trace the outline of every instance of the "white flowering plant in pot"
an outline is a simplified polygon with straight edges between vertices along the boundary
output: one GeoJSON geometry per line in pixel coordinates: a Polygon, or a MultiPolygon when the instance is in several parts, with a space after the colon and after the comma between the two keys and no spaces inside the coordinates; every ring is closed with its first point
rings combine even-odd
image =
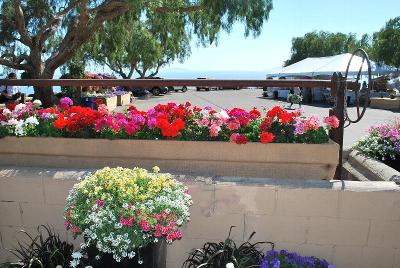
{"type": "MultiPolygon", "coordinates": [[[[171,174],[161,174],[158,167],[153,167],[153,174],[142,168],[129,169],[120,167],[116,168],[106,167],[85,178],[73,187],[68,196],[65,211],[65,227],[72,232],[74,236],[83,235],[84,243],[80,245],[83,252],[91,247],[95,246],[99,253],[95,259],[101,259],[103,255],[111,256],[118,264],[122,260],[137,258],[141,250],[162,240],[170,243],[181,238],[182,234],[179,228],[190,219],[189,207],[193,203],[186,186],[172,178],[171,174]]],[[[78,267],[81,255],[76,254],[77,258],[72,261],[71,266],[78,267]]],[[[143,262],[139,256],[138,263],[143,262]]]]}

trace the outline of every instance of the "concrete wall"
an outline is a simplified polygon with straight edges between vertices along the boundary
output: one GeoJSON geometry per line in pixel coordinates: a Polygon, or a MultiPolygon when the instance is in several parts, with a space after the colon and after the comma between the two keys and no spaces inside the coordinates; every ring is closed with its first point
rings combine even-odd
{"type": "MultiPolygon", "coordinates": [[[[258,232],[253,241],[274,241],[278,249],[295,250],[302,254],[325,258],[339,267],[351,268],[356,267],[369,268],[400,267],[400,188],[392,182],[311,181],[231,178],[225,177],[211,178],[182,176],[177,178],[186,182],[190,189],[194,202],[191,212],[191,222],[183,228],[184,238],[168,248],[168,268],[179,268],[191,248],[199,247],[205,242],[225,239],[231,225],[235,225],[232,235],[236,241],[243,241],[254,231],[258,232]]],[[[4,261],[11,258],[5,249],[14,246],[17,238],[23,238],[16,232],[21,228],[31,231],[39,224],[50,223],[67,240],[79,245],[64,231],[62,218],[65,197],[77,178],[85,175],[88,171],[64,170],[33,168],[13,168],[2,166],[0,170],[0,260],[4,261]]]]}
{"type": "Polygon", "coordinates": [[[371,98],[371,100],[370,107],[373,108],[383,109],[396,111],[400,111],[400,98],[393,99],[387,98],[371,98]]]}

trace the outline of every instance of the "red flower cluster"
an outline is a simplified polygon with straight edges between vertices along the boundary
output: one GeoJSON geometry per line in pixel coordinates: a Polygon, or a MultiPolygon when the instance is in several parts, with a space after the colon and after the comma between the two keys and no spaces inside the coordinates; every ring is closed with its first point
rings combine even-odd
{"type": "Polygon", "coordinates": [[[85,127],[93,127],[95,121],[102,115],[98,111],[90,108],[77,106],[72,106],[57,114],[56,117],[57,119],[54,121],[53,126],[58,129],[64,129],[70,132],[74,132],[82,130],[85,127]]]}
{"type": "Polygon", "coordinates": [[[263,143],[270,143],[274,140],[275,136],[274,134],[267,132],[262,132],[261,136],[260,137],[260,141],[263,143]]]}
{"type": "Polygon", "coordinates": [[[170,123],[168,119],[162,117],[158,117],[156,125],[160,129],[163,136],[173,138],[179,135],[180,131],[185,128],[185,123],[182,119],[178,118],[175,119],[170,123]]]}
{"type": "Polygon", "coordinates": [[[281,106],[276,106],[267,112],[267,117],[269,117],[272,119],[277,118],[279,121],[280,122],[284,124],[288,124],[292,122],[299,114],[298,112],[288,112],[280,107],[281,106]]]}

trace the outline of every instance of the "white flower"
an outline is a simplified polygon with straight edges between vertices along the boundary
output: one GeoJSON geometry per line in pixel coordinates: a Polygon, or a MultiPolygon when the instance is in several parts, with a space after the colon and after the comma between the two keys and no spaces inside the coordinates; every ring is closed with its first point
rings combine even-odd
{"type": "Polygon", "coordinates": [[[43,104],[42,103],[40,100],[37,99],[32,102],[34,106],[39,107],[43,104]]]}
{"type": "Polygon", "coordinates": [[[17,105],[16,104],[14,111],[17,112],[26,108],[26,105],[22,103],[21,103],[17,105]]]}
{"type": "Polygon", "coordinates": [[[13,118],[7,121],[9,122],[6,122],[6,125],[11,125],[9,126],[17,125],[19,121],[17,119],[13,118]]]}
{"type": "Polygon", "coordinates": [[[235,267],[233,263],[227,263],[226,266],[226,268],[235,268],[235,267]]]}
{"type": "Polygon", "coordinates": [[[70,261],[70,267],[74,268],[78,266],[80,262],[79,259],[72,259],[74,260],[70,261]]]}
{"type": "Polygon", "coordinates": [[[225,110],[221,110],[221,112],[219,114],[219,118],[224,119],[229,119],[230,118],[228,114],[225,110]]]}
{"type": "Polygon", "coordinates": [[[6,109],[3,109],[3,115],[6,116],[12,113],[11,112],[8,108],[4,108],[6,109]]]}
{"type": "Polygon", "coordinates": [[[73,257],[71,258],[77,259],[81,259],[82,257],[82,253],[78,251],[74,252],[73,252],[71,256],[73,257]]]}
{"type": "Polygon", "coordinates": [[[29,117],[25,120],[26,125],[27,124],[36,125],[40,124],[39,123],[36,117],[35,116],[31,116],[29,117]]]}
{"type": "Polygon", "coordinates": [[[91,266],[85,266],[85,268],[94,268],[91,266]]]}
{"type": "Polygon", "coordinates": [[[25,134],[24,127],[23,129],[24,123],[21,119],[20,122],[19,120],[15,126],[15,132],[16,136],[24,136],[25,134]]]}
{"type": "Polygon", "coordinates": [[[56,268],[63,268],[62,265],[57,265],[56,268]]]}

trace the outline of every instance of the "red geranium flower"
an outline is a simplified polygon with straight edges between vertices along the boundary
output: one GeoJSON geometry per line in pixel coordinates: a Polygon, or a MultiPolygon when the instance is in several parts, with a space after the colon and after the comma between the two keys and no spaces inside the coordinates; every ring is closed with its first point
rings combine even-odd
{"type": "Polygon", "coordinates": [[[55,120],[53,124],[55,128],[60,129],[64,129],[66,127],[67,123],[67,122],[64,117],[64,115],[60,114],[62,115],[58,115],[56,120],[55,120]]]}
{"type": "Polygon", "coordinates": [[[173,138],[179,135],[180,130],[182,130],[185,126],[185,124],[183,120],[179,118],[173,120],[172,123],[168,123],[170,122],[166,119],[164,118],[157,118],[157,126],[161,131],[161,132],[164,137],[168,137],[173,138]]]}
{"type": "Polygon", "coordinates": [[[270,143],[274,140],[275,136],[274,134],[267,132],[262,132],[261,136],[260,137],[260,141],[263,143],[270,143]]]}
{"type": "Polygon", "coordinates": [[[257,110],[258,109],[254,107],[250,112],[250,114],[249,112],[251,118],[253,119],[260,118],[261,116],[261,112],[257,110]]]}
{"type": "Polygon", "coordinates": [[[268,117],[266,117],[262,123],[261,122],[260,129],[261,131],[265,131],[269,129],[272,122],[273,121],[272,118],[268,117]]]}

